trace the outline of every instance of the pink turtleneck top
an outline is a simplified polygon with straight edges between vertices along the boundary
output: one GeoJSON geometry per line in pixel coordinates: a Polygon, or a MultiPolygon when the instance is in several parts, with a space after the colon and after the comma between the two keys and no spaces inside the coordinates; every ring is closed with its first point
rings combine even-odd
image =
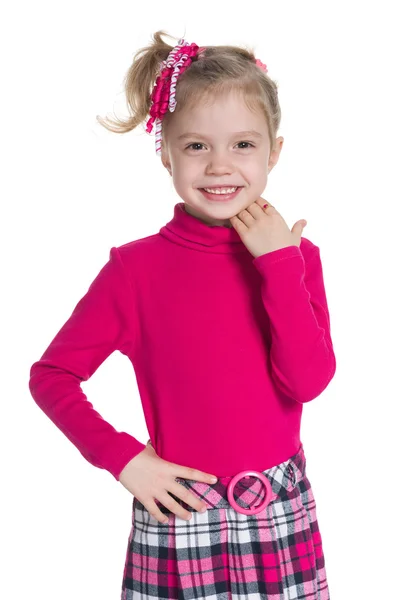
{"type": "Polygon", "coordinates": [[[158,455],[163,459],[222,477],[234,475],[248,469],[262,471],[290,458],[301,447],[300,430],[303,405],[319,396],[333,378],[336,368],[319,248],[303,236],[300,247],[290,246],[253,258],[234,228],[208,225],[185,211],[184,202],[175,204],[173,218],[155,234],[110,249],[109,261],[103,266],[41,357],[30,369],[29,389],[35,402],[92,465],[107,470],[118,481],[122,468],[147,446],[127,432],[119,432],[97,412],[80,387],[81,382],[89,379],[110,354],[117,350],[129,358],[135,374],[149,436],[158,455]]]}

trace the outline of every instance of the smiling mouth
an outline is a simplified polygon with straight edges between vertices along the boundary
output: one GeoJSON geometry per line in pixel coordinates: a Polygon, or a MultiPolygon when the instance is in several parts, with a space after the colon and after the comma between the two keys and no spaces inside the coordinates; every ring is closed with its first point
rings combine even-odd
{"type": "Polygon", "coordinates": [[[237,190],[242,188],[244,186],[218,186],[214,187],[204,187],[199,189],[206,191],[207,193],[211,193],[220,194],[224,195],[236,192],[237,190]]]}

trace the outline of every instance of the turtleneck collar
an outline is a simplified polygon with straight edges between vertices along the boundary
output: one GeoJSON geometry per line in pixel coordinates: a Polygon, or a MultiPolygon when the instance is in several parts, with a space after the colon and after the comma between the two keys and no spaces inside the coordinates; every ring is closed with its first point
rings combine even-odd
{"type": "Polygon", "coordinates": [[[201,251],[215,253],[225,253],[248,252],[235,228],[209,225],[185,211],[185,202],[179,202],[174,207],[174,216],[167,224],[160,229],[159,233],[166,238],[181,245],[201,251]]]}

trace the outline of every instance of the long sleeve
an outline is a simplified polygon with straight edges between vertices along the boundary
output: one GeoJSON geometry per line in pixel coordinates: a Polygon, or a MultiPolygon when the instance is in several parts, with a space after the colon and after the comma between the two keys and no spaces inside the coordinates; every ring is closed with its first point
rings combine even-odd
{"type": "Polygon", "coordinates": [[[127,355],[132,345],[134,333],[133,314],[133,293],[118,249],[114,247],[110,251],[110,258],[94,279],[85,295],[80,299],[69,318],[56,335],[40,359],[31,366],[29,388],[35,402],[92,465],[109,471],[117,481],[124,466],[135,456],[146,446],[126,432],[119,432],[95,410],[80,387],[81,381],[87,381],[110,354],[117,350],[127,355]]]}
{"type": "Polygon", "coordinates": [[[262,276],[261,293],[263,302],[270,322],[271,346],[270,351],[271,375],[277,387],[284,393],[300,403],[305,403],[320,395],[334,375],[336,368],[336,362],[330,332],[330,321],[324,284],[319,248],[313,245],[306,261],[299,247],[290,246],[256,257],[252,262],[262,276]]]}

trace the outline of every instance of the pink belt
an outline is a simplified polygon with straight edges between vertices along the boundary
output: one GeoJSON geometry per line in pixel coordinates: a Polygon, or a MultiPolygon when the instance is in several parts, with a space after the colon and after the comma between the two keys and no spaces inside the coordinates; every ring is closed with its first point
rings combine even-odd
{"type": "Polygon", "coordinates": [[[272,498],[273,494],[272,486],[266,476],[262,473],[257,471],[247,470],[239,473],[232,478],[228,485],[227,492],[228,500],[231,506],[238,512],[248,515],[256,514],[260,512],[268,505],[272,498]],[[261,480],[265,486],[266,490],[265,497],[261,505],[251,508],[245,508],[238,505],[234,499],[233,490],[237,482],[245,476],[253,476],[261,480]]]}
{"type": "MultiPolygon", "coordinates": [[[[273,494],[272,486],[266,476],[261,472],[250,470],[240,472],[232,478],[227,488],[227,494],[230,505],[238,512],[248,515],[256,514],[260,512],[268,505],[272,498],[273,494]],[[251,508],[244,508],[238,505],[234,499],[233,490],[237,482],[244,477],[248,477],[249,476],[253,476],[259,479],[264,483],[266,490],[266,494],[262,503],[258,506],[251,508]]],[[[147,443],[153,446],[150,439],[147,443]]]]}

